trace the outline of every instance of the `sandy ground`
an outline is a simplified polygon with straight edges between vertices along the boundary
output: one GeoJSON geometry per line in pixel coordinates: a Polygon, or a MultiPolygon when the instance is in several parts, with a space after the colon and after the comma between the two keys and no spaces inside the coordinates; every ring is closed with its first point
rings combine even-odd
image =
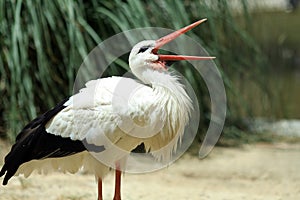
{"type": "MultiPolygon", "coordinates": [[[[287,144],[286,143],[273,145],[265,144],[260,144],[245,146],[242,148],[215,148],[208,158],[200,161],[197,157],[189,155],[185,155],[168,168],[152,173],[139,175],[125,174],[122,178],[122,194],[124,200],[150,199],[177,200],[185,199],[208,200],[300,200],[300,144],[287,144]]],[[[54,173],[46,176],[34,174],[27,179],[20,177],[14,177],[10,182],[8,186],[0,186],[0,199],[3,200],[75,200],[96,200],[96,184],[92,175],[82,174],[71,175],[67,174],[54,173]]],[[[114,183],[114,174],[109,174],[104,181],[104,199],[112,199],[114,183]]],[[[7,150],[6,145],[0,143],[2,157],[7,150]]]]}

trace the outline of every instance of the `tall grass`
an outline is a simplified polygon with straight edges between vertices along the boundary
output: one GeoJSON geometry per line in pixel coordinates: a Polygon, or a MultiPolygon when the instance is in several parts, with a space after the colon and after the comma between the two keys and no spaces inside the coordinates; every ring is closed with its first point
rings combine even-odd
{"type": "Polygon", "coordinates": [[[43,112],[48,107],[52,106],[66,96],[72,88],[75,74],[77,68],[82,59],[95,44],[101,41],[99,37],[95,32],[88,24],[85,19],[85,9],[84,4],[70,0],[56,1],[48,1],[30,0],[26,1],[18,0],[16,1],[1,1],[0,5],[1,39],[1,57],[0,61],[1,79],[1,94],[3,103],[1,104],[2,116],[5,120],[6,129],[9,137],[13,138],[27,120],[34,118],[39,113],[43,112]]]}
{"type": "MultiPolygon", "coordinates": [[[[26,122],[47,109],[71,93],[76,72],[82,61],[90,50],[103,40],[117,33],[139,27],[161,27],[176,29],[202,18],[208,18],[208,24],[188,34],[201,43],[210,53],[218,58],[216,61],[222,72],[228,90],[232,97],[238,97],[238,93],[232,85],[229,78],[232,73],[240,76],[244,74],[251,75],[247,68],[251,68],[255,71],[262,69],[262,62],[259,48],[249,35],[251,20],[248,14],[246,0],[241,0],[244,9],[240,17],[244,23],[244,27],[238,26],[233,16],[233,12],[225,0],[212,1],[208,4],[203,1],[194,1],[190,0],[180,1],[159,0],[149,1],[93,0],[89,1],[57,0],[50,1],[34,0],[23,1],[19,0],[0,1],[0,43],[1,47],[0,58],[0,84],[2,100],[0,107],[1,114],[0,118],[4,120],[5,129],[8,137],[12,139],[26,122]]],[[[202,77],[193,77],[189,68],[182,72],[187,76],[200,98],[204,99],[200,106],[203,116],[208,116],[210,109],[209,97],[204,84],[198,84],[202,77]]],[[[239,107],[240,102],[229,99],[230,107],[230,118],[237,118],[240,109],[246,109],[239,107]]],[[[117,69],[110,73],[118,73],[117,69]]]]}

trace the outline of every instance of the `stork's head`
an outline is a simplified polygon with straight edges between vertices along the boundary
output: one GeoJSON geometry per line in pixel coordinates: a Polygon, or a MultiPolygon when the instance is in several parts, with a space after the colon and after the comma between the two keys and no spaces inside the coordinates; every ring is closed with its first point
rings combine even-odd
{"type": "Polygon", "coordinates": [[[202,57],[194,56],[172,55],[163,55],[157,54],[159,49],[164,45],[168,43],[176,38],[181,35],[195,27],[205,21],[207,20],[205,18],[194,23],[176,31],[157,40],[147,40],[140,42],[134,46],[130,53],[129,60],[129,64],[132,71],[135,75],[143,81],[146,79],[143,76],[143,72],[148,70],[152,70],[162,72],[168,71],[167,65],[168,61],[189,60],[209,60],[215,57],[202,57]]]}

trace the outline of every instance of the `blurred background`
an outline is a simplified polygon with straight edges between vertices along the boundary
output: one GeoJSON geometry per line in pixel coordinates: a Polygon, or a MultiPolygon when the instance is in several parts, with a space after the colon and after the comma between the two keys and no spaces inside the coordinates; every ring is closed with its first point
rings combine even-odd
{"type": "MultiPolygon", "coordinates": [[[[225,126],[219,145],[234,145],[240,143],[248,143],[254,141],[271,141],[286,134],[283,130],[289,130],[292,137],[300,133],[300,127],[299,123],[300,113],[299,105],[300,99],[300,13],[298,0],[237,0],[197,1],[189,0],[179,1],[157,0],[152,1],[98,0],[83,1],[63,0],[44,1],[40,0],[5,0],[0,2],[0,94],[1,98],[0,111],[0,137],[6,139],[13,140],[18,132],[29,120],[46,111],[67,96],[71,95],[76,74],[81,62],[93,48],[107,38],[123,31],[142,27],[162,27],[172,29],[177,29],[202,18],[208,18],[206,24],[186,34],[203,45],[210,54],[218,58],[214,60],[222,74],[226,89],[228,100],[228,112],[225,126]]],[[[210,120],[210,102],[207,89],[201,77],[195,77],[189,68],[178,68],[190,81],[200,100],[201,119],[199,132],[197,141],[201,141],[210,120]]],[[[105,75],[122,75],[128,70],[127,57],[123,57],[123,62],[115,62],[105,75]]]]}

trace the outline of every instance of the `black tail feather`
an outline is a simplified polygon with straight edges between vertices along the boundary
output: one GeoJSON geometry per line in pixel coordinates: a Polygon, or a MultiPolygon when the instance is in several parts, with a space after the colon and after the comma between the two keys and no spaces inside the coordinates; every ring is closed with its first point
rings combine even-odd
{"type": "MultiPolygon", "coordinates": [[[[69,138],[65,138],[48,133],[45,131],[45,127],[39,127],[38,129],[21,142],[18,142],[14,145],[9,153],[5,158],[5,163],[2,169],[0,174],[2,177],[5,173],[5,176],[3,181],[3,185],[6,185],[8,180],[15,174],[19,167],[21,165],[31,160],[36,160],[41,159],[52,158],[63,157],[75,154],[86,150],[86,147],[83,142],[78,140],[74,141],[69,138]]],[[[99,149],[105,149],[103,147],[99,149]]]]}
{"type": "Polygon", "coordinates": [[[66,107],[64,104],[68,99],[66,99],[52,109],[40,116],[35,119],[25,126],[23,130],[20,132],[16,138],[16,143],[12,147],[10,151],[5,158],[5,163],[0,172],[0,177],[4,175],[3,185],[6,185],[9,179],[15,174],[19,167],[21,165],[32,160],[37,160],[41,159],[63,157],[71,155],[87,150],[94,152],[100,152],[105,150],[104,146],[97,146],[92,144],[88,144],[86,140],[81,141],[79,140],[73,140],[69,138],[64,138],[58,135],[54,135],[46,131],[45,125],[58,113],[66,107]]]}
{"type": "Polygon", "coordinates": [[[0,173],[0,177],[2,177],[5,173],[5,176],[2,183],[3,185],[7,185],[9,179],[14,175],[18,168],[14,167],[13,167],[9,169],[5,166],[7,165],[5,164],[2,169],[0,173]]]}
{"type": "Polygon", "coordinates": [[[49,120],[50,120],[58,113],[66,107],[64,104],[68,99],[66,99],[60,103],[52,109],[40,116],[35,119],[26,125],[16,138],[16,143],[12,147],[10,151],[5,158],[5,162],[0,172],[0,177],[5,176],[3,181],[3,185],[6,185],[9,179],[15,174],[18,169],[20,165],[31,160],[36,159],[43,159],[48,157],[60,157],[60,155],[70,155],[85,150],[84,146],[81,141],[74,141],[69,138],[63,138],[46,132],[45,126],[49,120]]]}

